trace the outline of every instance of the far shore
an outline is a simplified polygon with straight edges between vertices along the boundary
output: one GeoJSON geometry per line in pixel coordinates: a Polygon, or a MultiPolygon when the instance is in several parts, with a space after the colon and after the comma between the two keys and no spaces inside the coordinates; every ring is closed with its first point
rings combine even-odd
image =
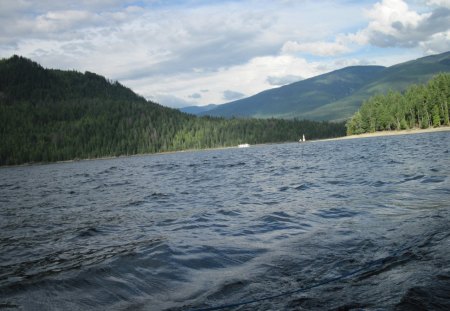
{"type": "MultiPolygon", "coordinates": [[[[177,153],[190,152],[202,151],[221,150],[227,149],[238,148],[238,146],[228,146],[226,147],[221,147],[198,149],[190,149],[174,151],[169,151],[153,153],[148,153],[129,155],[109,156],[94,158],[74,159],[61,161],[51,162],[39,162],[25,163],[17,165],[4,166],[0,166],[0,168],[37,165],[63,163],[67,163],[83,161],[102,160],[115,159],[129,157],[135,157],[153,155],[161,155],[177,153]]],[[[313,142],[334,141],[352,139],[362,138],[377,137],[399,135],[403,135],[423,133],[430,133],[435,132],[450,131],[450,126],[443,126],[435,128],[421,129],[416,128],[414,129],[395,131],[382,131],[370,133],[366,133],[357,135],[344,136],[334,138],[311,140],[307,142],[313,142]]],[[[278,143],[267,143],[251,145],[252,146],[260,146],[274,144],[282,144],[282,142],[278,143]]],[[[288,141],[283,143],[289,143],[288,141]]]]}
{"type": "Polygon", "coordinates": [[[441,126],[441,127],[422,129],[417,128],[405,130],[380,131],[371,133],[366,133],[357,135],[353,135],[340,137],[327,139],[322,139],[316,141],[331,141],[338,140],[355,139],[359,138],[380,137],[385,136],[404,135],[424,133],[440,132],[445,131],[450,131],[450,126],[441,126]]]}

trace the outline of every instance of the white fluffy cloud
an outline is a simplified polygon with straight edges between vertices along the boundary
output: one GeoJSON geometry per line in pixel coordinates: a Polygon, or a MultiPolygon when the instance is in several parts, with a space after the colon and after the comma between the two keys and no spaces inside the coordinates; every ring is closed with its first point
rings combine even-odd
{"type": "Polygon", "coordinates": [[[442,7],[450,8],[450,0],[428,0],[427,3],[429,5],[436,5],[442,7]]]}
{"type": "Polygon", "coordinates": [[[419,43],[421,47],[426,54],[435,54],[447,51],[450,49],[450,29],[449,31],[437,33],[428,38],[428,40],[419,43]]]}
{"type": "Polygon", "coordinates": [[[93,71],[119,81],[146,97],[170,106],[180,106],[197,104],[222,103],[228,99],[226,91],[249,95],[274,87],[319,74],[350,64],[366,64],[365,59],[387,65],[426,53],[435,53],[449,50],[449,0],[422,0],[421,11],[411,8],[403,0],[325,1],[282,1],[260,0],[238,1],[226,0],[218,2],[187,0],[173,2],[153,0],[111,0],[51,1],[16,0],[12,1],[0,1],[0,23],[9,27],[0,27],[0,58],[18,54],[29,57],[47,67],[93,71]],[[388,56],[390,47],[404,49],[388,56]]]}
{"type": "Polygon", "coordinates": [[[157,101],[175,106],[175,99],[172,97],[165,97],[165,94],[176,94],[178,102],[177,101],[176,106],[194,104],[192,94],[203,88],[207,88],[208,92],[202,92],[202,97],[197,99],[197,102],[208,103],[221,103],[232,100],[237,98],[224,97],[230,92],[224,93],[228,90],[248,96],[278,85],[272,84],[267,81],[268,76],[282,77],[298,75],[307,78],[335,68],[331,63],[329,68],[318,62],[308,62],[306,59],[289,55],[280,55],[278,56],[270,56],[256,57],[245,63],[233,66],[228,66],[220,68],[216,71],[195,74],[185,73],[181,74],[176,77],[170,76],[165,84],[156,76],[141,77],[141,79],[132,81],[123,81],[126,86],[133,82],[134,88],[138,93],[157,101]],[[161,92],[161,85],[164,85],[164,92],[161,92]],[[180,101],[184,98],[184,102],[180,101]]]}
{"type": "Polygon", "coordinates": [[[350,51],[349,47],[344,44],[337,42],[315,42],[301,43],[293,41],[287,41],[283,46],[281,50],[285,53],[296,53],[300,52],[307,53],[314,55],[323,56],[332,56],[350,51]]]}
{"type": "Polygon", "coordinates": [[[440,38],[445,38],[450,26],[450,10],[443,6],[444,1],[439,0],[427,2],[440,6],[428,12],[420,13],[412,10],[404,0],[383,0],[375,4],[371,10],[365,12],[370,21],[367,27],[356,33],[348,36],[349,39],[361,45],[369,44],[374,46],[383,47],[414,47],[421,46],[425,51],[432,50],[435,52],[443,52],[450,49],[447,41],[440,42],[437,44],[436,40],[440,38]],[[436,49],[431,49],[431,44],[436,49]]]}

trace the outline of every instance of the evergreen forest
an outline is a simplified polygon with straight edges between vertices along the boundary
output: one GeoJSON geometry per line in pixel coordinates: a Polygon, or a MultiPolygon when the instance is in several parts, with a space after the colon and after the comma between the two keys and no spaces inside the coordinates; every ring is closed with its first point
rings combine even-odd
{"type": "Polygon", "coordinates": [[[391,91],[386,94],[380,94],[372,97],[363,103],[359,110],[346,123],[347,131],[347,135],[367,133],[378,131],[400,130],[446,126],[450,124],[449,118],[450,102],[450,73],[440,73],[432,78],[426,85],[413,85],[408,88],[403,93],[391,91]]]}
{"type": "Polygon", "coordinates": [[[295,141],[303,134],[309,139],[336,137],[345,135],[345,127],[343,123],[316,122],[304,120],[258,119],[227,119],[215,117],[198,117],[148,101],[117,82],[111,81],[94,73],[46,69],[31,60],[18,56],[0,60],[0,165],[14,165],[26,163],[45,162],[174,151],[181,150],[235,146],[242,143],[256,144],[295,141]]]}

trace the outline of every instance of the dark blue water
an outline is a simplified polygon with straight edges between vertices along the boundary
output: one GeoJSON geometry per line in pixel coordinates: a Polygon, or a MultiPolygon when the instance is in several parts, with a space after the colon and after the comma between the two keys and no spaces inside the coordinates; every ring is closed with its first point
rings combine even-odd
{"type": "Polygon", "coordinates": [[[449,310],[450,301],[450,132],[337,141],[259,146],[243,149],[232,149],[76,162],[0,169],[0,309],[17,310],[183,310],[241,302],[301,289],[306,290],[235,308],[245,310],[449,310]]]}

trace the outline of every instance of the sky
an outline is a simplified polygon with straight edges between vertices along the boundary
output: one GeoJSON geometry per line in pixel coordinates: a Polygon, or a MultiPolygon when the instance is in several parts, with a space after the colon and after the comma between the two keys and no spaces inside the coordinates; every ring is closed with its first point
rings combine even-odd
{"type": "Polygon", "coordinates": [[[388,66],[428,55],[450,51],[450,0],[250,0],[246,1],[218,0],[175,0],[171,1],[139,0],[0,0],[0,58],[8,58],[15,54],[29,58],[48,68],[94,72],[117,81],[150,100],[175,108],[195,105],[220,104],[253,95],[259,92],[352,65],[379,65],[388,66]]]}

